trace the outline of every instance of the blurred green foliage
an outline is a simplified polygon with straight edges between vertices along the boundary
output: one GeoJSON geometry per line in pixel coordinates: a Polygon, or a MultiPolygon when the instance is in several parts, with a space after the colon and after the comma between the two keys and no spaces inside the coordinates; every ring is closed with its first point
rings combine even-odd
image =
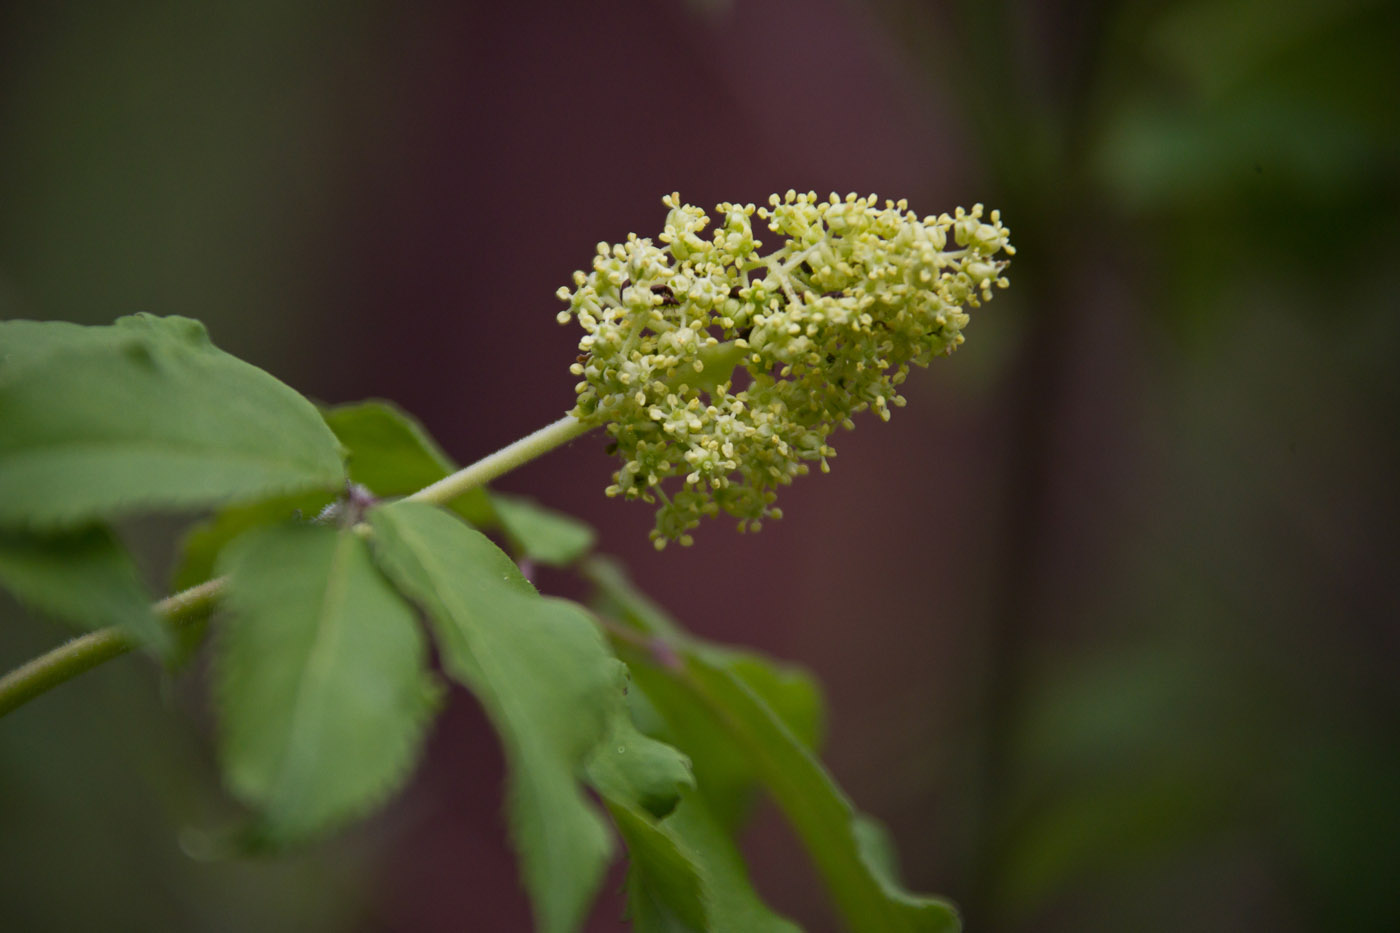
{"type": "MultiPolygon", "coordinates": [[[[983,795],[968,884],[990,929],[1393,929],[1400,921],[1388,880],[1400,866],[1400,754],[1396,754],[1397,688],[1381,657],[1393,655],[1400,608],[1390,570],[1400,557],[1393,483],[1400,467],[1394,352],[1400,347],[1400,268],[1388,258],[1400,247],[1400,117],[1394,104],[1395,49],[1400,47],[1400,7],[1376,2],[1205,0],[1140,4],[1081,4],[1084,19],[1036,17],[1028,3],[961,4],[956,18],[981,44],[1013,49],[995,66],[972,71],[963,57],[929,70],[977,104],[1003,157],[989,163],[1021,252],[1016,267],[1025,351],[1012,365],[1036,372],[1021,387],[1051,417],[1056,389],[1082,360],[1074,341],[1117,317],[1135,363],[1132,444],[1142,450],[1131,488],[1088,489],[1074,499],[1111,540],[1112,557],[1071,625],[1045,625],[1045,607],[1011,603],[992,636],[1018,641],[991,650],[987,690],[1015,696],[971,746],[995,749],[970,780],[1001,779],[983,795]],[[1064,354],[1059,364],[1027,362],[1046,353],[1064,354]],[[1027,21],[1045,31],[1028,44],[1027,21]]],[[[1052,559],[1043,553],[994,581],[1000,587],[1032,586],[1052,559]]],[[[883,4],[883,10],[907,19],[914,4],[883,4]]],[[[1061,482],[1020,472],[1011,483],[1061,482]]]]}

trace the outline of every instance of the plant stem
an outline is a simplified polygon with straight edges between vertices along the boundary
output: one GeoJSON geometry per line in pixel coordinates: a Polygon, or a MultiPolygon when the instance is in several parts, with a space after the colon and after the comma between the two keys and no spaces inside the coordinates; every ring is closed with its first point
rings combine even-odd
{"type": "MultiPolygon", "coordinates": [[[[63,645],[15,669],[0,679],[0,717],[36,696],[106,661],[131,651],[137,644],[128,634],[118,628],[106,628],[71,640],[63,645]]],[[[226,585],[226,578],[216,578],[171,596],[154,604],[152,610],[173,625],[183,625],[200,618],[211,608],[226,585]]]]}
{"type": "Polygon", "coordinates": [[[441,504],[477,487],[485,484],[531,460],[586,433],[592,426],[578,420],[572,415],[566,415],[561,419],[518,440],[496,452],[442,479],[407,497],[408,501],[419,501],[441,504]]]}
{"type": "MultiPolygon", "coordinates": [[[[16,668],[0,679],[0,717],[44,692],[136,647],[129,635],[117,628],[106,628],[74,639],[16,668]]],[[[592,427],[567,414],[557,421],[446,477],[409,496],[408,500],[442,504],[472,489],[483,485],[527,462],[587,432],[592,427]]],[[[172,595],[154,604],[152,611],[177,626],[202,618],[217,601],[227,584],[227,577],[219,577],[172,595]]]]}

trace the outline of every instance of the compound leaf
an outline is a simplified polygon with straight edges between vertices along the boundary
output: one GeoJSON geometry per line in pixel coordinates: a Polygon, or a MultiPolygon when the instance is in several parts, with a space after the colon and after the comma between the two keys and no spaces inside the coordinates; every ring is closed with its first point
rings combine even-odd
{"type": "Polygon", "coordinates": [[[411,608],[373,565],[367,544],[352,531],[304,523],[258,528],[239,538],[224,554],[219,569],[230,576],[215,668],[223,769],[233,793],[261,812],[260,836],[275,845],[304,839],[368,811],[403,781],[415,759],[441,691],[426,667],[428,645],[411,608]]]}
{"type": "Polygon", "coordinates": [[[738,678],[766,704],[803,747],[813,751],[819,750],[825,731],[824,703],[817,681],[809,672],[786,664],[780,664],[754,653],[707,645],[705,651],[710,661],[725,668],[738,678]]]}
{"type": "Polygon", "coordinates": [[[597,745],[608,733],[621,702],[624,672],[586,613],[574,604],[539,596],[507,556],[479,532],[446,512],[423,503],[397,502],[370,512],[377,560],[402,591],[423,606],[432,622],[446,671],[476,694],[500,735],[510,768],[509,810],[515,845],[521,854],[524,883],[534,906],[538,928],[549,933],[578,929],[610,859],[611,842],[604,819],[579,786],[582,769],[597,745]]]}
{"type": "Polygon", "coordinates": [[[60,322],[0,321],[0,525],[44,530],[77,525],[146,508],[194,508],[340,485],[345,478],[338,444],[309,401],[267,373],[212,346],[202,325],[188,318],[135,315],[105,327],[85,328],[60,322]]]}

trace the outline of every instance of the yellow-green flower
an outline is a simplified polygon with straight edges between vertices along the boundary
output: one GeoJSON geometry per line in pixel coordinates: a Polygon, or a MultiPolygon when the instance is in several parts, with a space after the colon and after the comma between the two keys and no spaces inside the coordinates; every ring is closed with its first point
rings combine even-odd
{"type": "Polygon", "coordinates": [[[961,345],[968,313],[1008,283],[1002,273],[1014,248],[996,210],[986,215],[982,206],[920,219],[905,203],[832,194],[827,200],[790,191],[767,206],[719,204],[715,229],[707,213],[668,195],[666,224],[656,241],[631,235],[622,244],[599,243],[591,273],[575,272],[573,289],[561,288],[558,296],[570,305],[559,320],[577,319],[586,332],[579,345],[576,418],[606,426],[622,463],[606,493],[660,504],[652,537],[659,549],[670,539],[686,544],[702,516],[724,512],[738,519],[741,531],[782,515],[774,505],[777,488],[836,455],[828,441],[837,426],[851,428],[854,413],[873,408],[882,419],[906,401],[897,391],[913,365],[923,366],[961,345]],[[777,249],[762,254],[752,225],[755,217],[781,239],[777,249]]]}

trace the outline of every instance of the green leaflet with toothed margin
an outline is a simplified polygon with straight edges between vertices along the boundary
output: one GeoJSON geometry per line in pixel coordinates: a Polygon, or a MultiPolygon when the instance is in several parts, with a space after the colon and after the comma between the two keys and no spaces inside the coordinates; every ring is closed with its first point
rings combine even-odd
{"type": "Polygon", "coordinates": [[[219,720],[221,765],[232,792],[258,811],[254,837],[275,845],[304,840],[368,812],[403,783],[416,760],[442,690],[427,669],[427,643],[413,610],[373,565],[367,544],[351,530],[304,524],[261,527],[237,539],[222,557],[219,569],[230,577],[216,643],[214,692],[219,720]]]}
{"type": "Polygon", "coordinates": [[[758,895],[747,875],[747,867],[736,844],[709,811],[700,795],[688,790],[672,815],[658,822],[644,822],[639,813],[618,822],[627,843],[632,867],[627,883],[629,911],[637,933],[657,933],[693,929],[717,931],[740,930],[750,933],[801,933],[796,925],[773,911],[758,895]]]}
{"type": "Polygon", "coordinates": [[[580,927],[611,856],[611,839],[602,816],[584,793],[579,781],[586,761],[606,734],[623,701],[624,668],[611,654],[587,612],[571,603],[539,596],[507,556],[479,532],[444,510],[423,503],[397,502],[370,512],[376,560],[398,587],[426,609],[446,671],[476,694],[501,737],[509,765],[509,812],[514,844],[520,853],[525,887],[531,898],[538,928],[546,933],[564,933],[580,927]]]}
{"type": "Polygon", "coordinates": [[[309,401],[265,372],[214,347],[201,323],[187,318],[134,315],[105,327],[82,327],[61,322],[0,321],[0,527],[52,530],[144,510],[198,508],[340,485],[345,477],[338,444],[309,401]]]}

